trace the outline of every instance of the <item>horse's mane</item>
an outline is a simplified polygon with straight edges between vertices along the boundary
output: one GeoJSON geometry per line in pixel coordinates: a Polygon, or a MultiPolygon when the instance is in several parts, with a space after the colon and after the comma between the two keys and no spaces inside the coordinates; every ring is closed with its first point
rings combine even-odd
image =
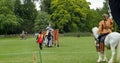
{"type": "Polygon", "coordinates": [[[98,27],[93,27],[92,30],[93,34],[97,39],[98,35],[98,27]]]}
{"type": "Polygon", "coordinates": [[[95,30],[98,30],[98,27],[93,27],[92,30],[93,33],[95,30]]]}

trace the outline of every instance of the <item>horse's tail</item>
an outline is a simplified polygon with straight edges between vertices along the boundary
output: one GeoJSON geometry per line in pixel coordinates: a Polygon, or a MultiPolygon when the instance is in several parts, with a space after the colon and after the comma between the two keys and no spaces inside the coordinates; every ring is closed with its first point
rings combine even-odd
{"type": "Polygon", "coordinates": [[[120,39],[117,47],[117,59],[120,63],[120,39]]]}

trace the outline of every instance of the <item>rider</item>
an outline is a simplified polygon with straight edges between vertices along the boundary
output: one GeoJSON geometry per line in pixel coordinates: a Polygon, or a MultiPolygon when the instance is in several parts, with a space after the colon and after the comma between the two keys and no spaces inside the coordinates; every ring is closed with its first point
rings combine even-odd
{"type": "Polygon", "coordinates": [[[49,22],[49,26],[46,27],[47,32],[46,33],[47,36],[50,31],[52,33],[53,30],[50,23],[49,22]]]}
{"type": "Polygon", "coordinates": [[[110,17],[106,14],[104,14],[102,15],[104,19],[99,22],[99,26],[98,35],[99,33],[98,42],[99,45],[98,50],[99,52],[103,53],[104,49],[104,40],[107,34],[111,33],[113,28],[113,22],[111,18],[108,18],[110,17]]]}
{"type": "Polygon", "coordinates": [[[23,29],[22,34],[25,34],[25,31],[23,29]]]}
{"type": "Polygon", "coordinates": [[[46,31],[47,29],[46,34],[46,38],[45,43],[46,41],[46,46],[50,47],[51,45],[52,47],[52,39],[49,38],[53,38],[53,33],[52,35],[53,30],[50,23],[49,22],[49,26],[47,26],[46,31]]]}
{"type": "Polygon", "coordinates": [[[52,30],[53,32],[53,30],[50,23],[48,24],[50,25],[46,27],[46,30],[52,30]]]}

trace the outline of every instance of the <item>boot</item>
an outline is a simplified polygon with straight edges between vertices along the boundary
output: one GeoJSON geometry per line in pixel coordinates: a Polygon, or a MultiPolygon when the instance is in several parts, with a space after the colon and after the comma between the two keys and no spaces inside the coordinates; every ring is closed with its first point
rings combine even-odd
{"type": "Polygon", "coordinates": [[[100,45],[97,41],[96,43],[96,51],[99,52],[100,52],[100,45]]]}
{"type": "Polygon", "coordinates": [[[104,51],[104,42],[100,42],[100,51],[103,55],[104,51]]]}

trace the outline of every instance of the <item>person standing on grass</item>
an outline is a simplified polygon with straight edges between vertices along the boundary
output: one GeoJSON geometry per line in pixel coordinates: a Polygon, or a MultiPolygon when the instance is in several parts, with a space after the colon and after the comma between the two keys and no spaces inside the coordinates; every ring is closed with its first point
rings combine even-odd
{"type": "Polygon", "coordinates": [[[40,50],[42,50],[42,45],[44,37],[42,33],[42,31],[40,31],[37,37],[37,42],[39,45],[40,50]]]}

